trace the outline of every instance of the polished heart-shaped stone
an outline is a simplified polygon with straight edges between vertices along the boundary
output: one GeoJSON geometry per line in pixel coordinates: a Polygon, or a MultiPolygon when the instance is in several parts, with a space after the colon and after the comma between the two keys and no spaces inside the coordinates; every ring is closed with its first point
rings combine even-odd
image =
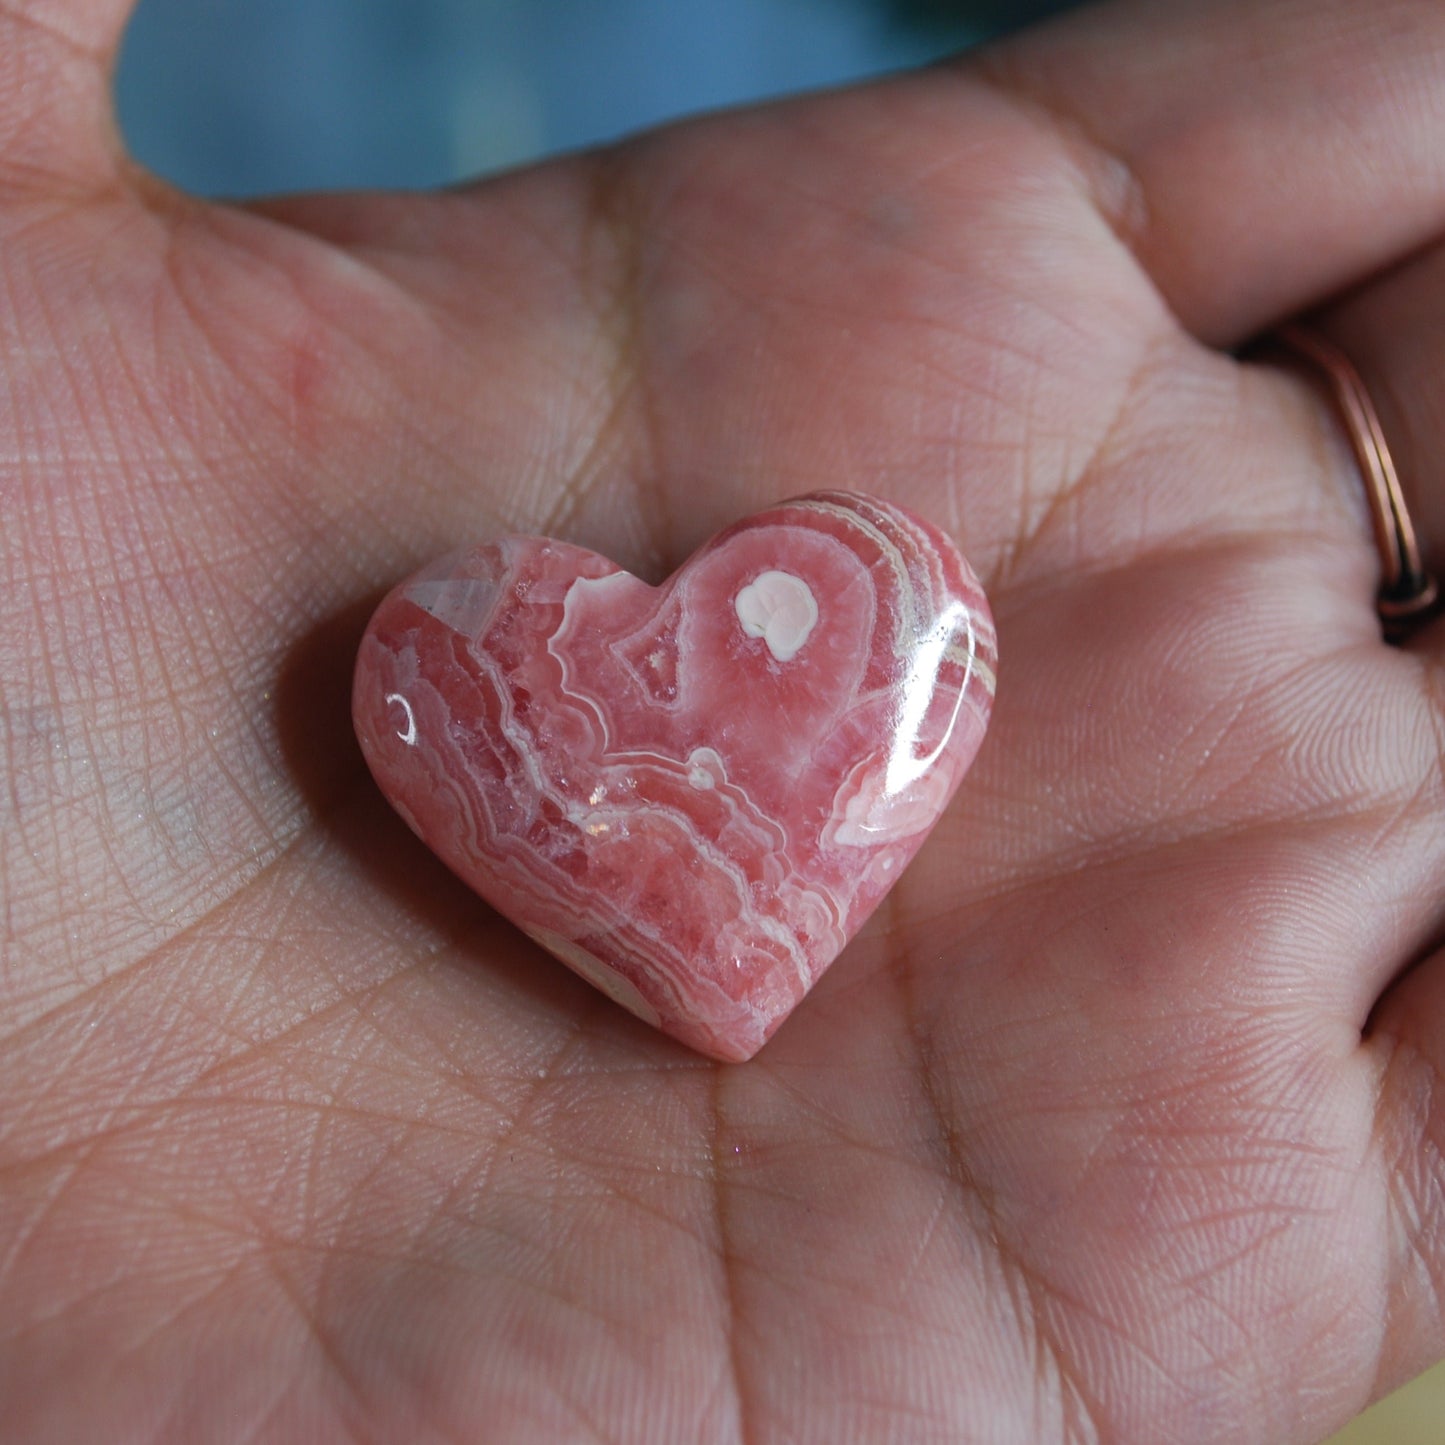
{"type": "Polygon", "coordinates": [[[355,729],[379,786],[412,829],[467,883],[532,938],[631,1012],[702,1052],[729,1061],[749,1059],[793,1009],[895,883],[947,805],[982,741],[993,699],[996,652],[992,620],[978,580],[947,536],[901,507],[850,493],[818,493],[772,507],[721,532],[660,586],[649,586],[597,554],[562,542],[513,535],[446,558],[401,585],[380,605],[360,648],[353,695],[355,729]]]}

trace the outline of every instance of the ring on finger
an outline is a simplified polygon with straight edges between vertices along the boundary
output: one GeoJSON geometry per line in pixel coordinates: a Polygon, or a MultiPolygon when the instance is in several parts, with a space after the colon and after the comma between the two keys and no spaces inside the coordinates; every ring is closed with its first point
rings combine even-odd
{"type": "Polygon", "coordinates": [[[1348,435],[1365,485],[1381,559],[1382,577],[1376,604],[1387,639],[1400,641],[1431,617],[1440,602],[1439,584],[1423,563],[1417,533],[1408,510],[1400,481],[1378,414],[1360,375],[1346,354],[1323,336],[1295,321],[1279,327],[1272,335],[1288,351],[1310,363],[1329,384],[1331,396],[1348,435]]]}

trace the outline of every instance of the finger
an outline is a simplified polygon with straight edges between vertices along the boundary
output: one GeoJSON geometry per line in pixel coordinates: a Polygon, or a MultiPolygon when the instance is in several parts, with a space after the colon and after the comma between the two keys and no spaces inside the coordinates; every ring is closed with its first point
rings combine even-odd
{"type": "MultiPolygon", "coordinates": [[[[1320,327],[1332,337],[1357,367],[1374,403],[1400,475],[1401,483],[1427,565],[1438,575],[1445,566],[1445,246],[1434,246],[1331,308],[1320,317],[1320,327]]],[[[1436,647],[1445,646],[1445,638],[1436,634],[1436,647]]]]}
{"type": "MultiPolygon", "coordinates": [[[[1414,909],[1402,911],[1404,963],[1413,964],[1377,1003],[1368,1052],[1380,1070],[1376,1133],[1382,1167],[1388,1172],[1394,1278],[1379,1389],[1403,1382],[1432,1360],[1445,1336],[1445,1099],[1445,953],[1431,951],[1445,934],[1445,876],[1438,866],[1421,878],[1414,909]]],[[[1313,322],[1343,349],[1361,373],[1394,456],[1427,564],[1438,572],[1445,560],[1445,410],[1441,398],[1445,367],[1445,246],[1434,246],[1320,314],[1313,322]]],[[[1445,685],[1440,664],[1445,654],[1445,624],[1438,622],[1414,638],[1400,670],[1413,665],[1417,695],[1435,719],[1433,755],[1421,768],[1417,806],[1422,818],[1434,820],[1437,839],[1445,828],[1445,685]]]]}
{"type": "Polygon", "coordinates": [[[91,188],[113,175],[120,149],[116,137],[110,88],[112,63],[125,23],[136,0],[0,0],[0,199],[70,187],[91,188]]]}
{"type": "Polygon", "coordinates": [[[1115,208],[1121,230],[1177,316],[1195,335],[1227,346],[1412,251],[1445,228],[1445,13],[1436,0],[1324,0],[1317,4],[1223,0],[1180,6],[1124,0],[1038,30],[980,58],[981,70],[1038,106],[1040,113],[1133,178],[1134,205],[1115,208]]]}

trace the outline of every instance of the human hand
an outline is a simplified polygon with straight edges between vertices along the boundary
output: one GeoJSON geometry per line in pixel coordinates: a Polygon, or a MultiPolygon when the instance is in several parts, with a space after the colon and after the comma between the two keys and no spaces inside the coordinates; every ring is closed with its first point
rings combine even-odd
{"type": "Polygon", "coordinates": [[[1442,627],[1395,651],[1378,640],[1370,527],[1336,419],[1307,381],[1226,354],[1253,333],[1359,282],[1327,319],[1376,390],[1428,538],[1445,540],[1445,248],[1445,13],[1433,0],[1105,7],[959,64],[867,89],[720,118],[450,195],[306,198],[242,210],[197,204],[134,172],[111,141],[105,65],[125,13],[121,0],[7,0],[0,8],[0,495],[6,604],[0,642],[6,781],[0,842],[0,1411],[9,1439],[629,1441],[1313,1441],[1445,1349],[1445,804],[1442,627]],[[836,485],[894,497],[952,530],[986,580],[1001,630],[995,727],[950,813],[884,908],[754,1063],[720,1068],[649,1032],[498,921],[413,840],[370,783],[348,730],[349,665],[371,602],[409,569],[462,540],[521,530],[568,536],[656,579],[718,527],[775,498],[836,485]]]}

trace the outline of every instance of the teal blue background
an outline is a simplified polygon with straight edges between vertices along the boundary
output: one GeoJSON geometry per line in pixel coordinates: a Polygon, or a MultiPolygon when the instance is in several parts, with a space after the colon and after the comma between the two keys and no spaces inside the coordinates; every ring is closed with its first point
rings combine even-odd
{"type": "Polygon", "coordinates": [[[249,195],[279,190],[442,184],[606,139],[677,116],[792,91],[849,81],[937,58],[990,32],[1059,6],[1060,0],[491,0],[142,0],[123,47],[117,87],[122,128],[135,155],[162,175],[204,195],[249,195]]]}

